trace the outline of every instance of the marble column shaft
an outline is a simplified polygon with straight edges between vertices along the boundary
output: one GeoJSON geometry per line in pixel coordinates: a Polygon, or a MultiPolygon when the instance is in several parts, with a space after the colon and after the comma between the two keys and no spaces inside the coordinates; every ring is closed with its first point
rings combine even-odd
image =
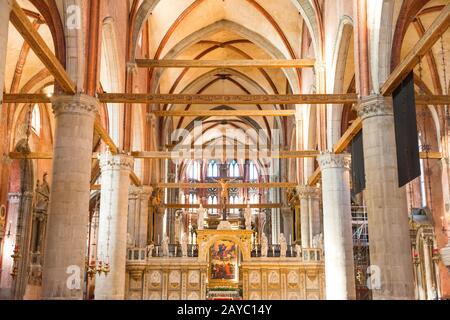
{"type": "Polygon", "coordinates": [[[113,155],[108,151],[101,155],[100,159],[101,177],[102,184],[100,206],[99,229],[97,255],[103,264],[109,264],[110,271],[106,274],[97,274],[95,284],[95,300],[121,300],[125,298],[126,261],[127,239],[128,194],[130,182],[130,173],[133,168],[133,157],[121,154],[117,155],[113,155]]]}
{"type": "Polygon", "coordinates": [[[95,117],[98,112],[98,100],[85,95],[76,95],[72,96],[55,96],[52,100],[53,109],[55,116],[55,131],[49,211],[46,239],[46,248],[43,267],[43,299],[83,299],[82,287],[85,267],[87,230],[89,219],[89,208],[91,169],[94,122],[95,117]]]}
{"type": "Polygon", "coordinates": [[[373,289],[373,299],[414,299],[414,280],[407,204],[405,187],[399,189],[396,153],[396,147],[392,98],[375,95],[362,98],[358,108],[358,115],[362,119],[365,169],[366,177],[366,184],[365,199],[367,204],[370,246],[370,260],[372,265],[378,268],[381,279],[381,286],[373,289]]]}
{"type": "Polygon", "coordinates": [[[306,186],[299,186],[297,190],[300,200],[301,231],[302,237],[302,247],[308,248],[312,247],[313,243],[313,238],[317,235],[321,233],[320,218],[320,191],[318,188],[306,186]]]}
{"type": "Polygon", "coordinates": [[[324,224],[324,242],[325,264],[326,290],[326,296],[328,300],[349,300],[356,299],[353,252],[351,209],[350,180],[350,156],[345,154],[333,154],[330,153],[321,155],[318,159],[322,173],[323,222],[324,224]]]}
{"type": "Polygon", "coordinates": [[[152,187],[140,187],[130,186],[129,196],[128,219],[128,232],[133,240],[134,241],[133,245],[143,248],[147,245],[148,233],[149,204],[149,200],[152,192],[152,187]]]}

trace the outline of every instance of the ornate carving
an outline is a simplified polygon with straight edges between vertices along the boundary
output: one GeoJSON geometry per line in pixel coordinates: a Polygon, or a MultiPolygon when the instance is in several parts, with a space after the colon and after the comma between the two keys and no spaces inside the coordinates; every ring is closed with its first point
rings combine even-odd
{"type": "Polygon", "coordinates": [[[320,198],[321,192],[320,188],[312,187],[311,186],[299,185],[296,189],[300,199],[310,199],[308,198],[316,199],[320,198]]]}
{"type": "Polygon", "coordinates": [[[129,171],[133,170],[134,158],[130,156],[123,154],[113,155],[108,149],[105,153],[101,154],[100,159],[100,164],[101,170],[102,172],[110,170],[129,170],[129,171]]]}
{"type": "Polygon", "coordinates": [[[329,153],[325,153],[318,157],[318,161],[321,169],[322,170],[333,168],[341,168],[345,169],[350,170],[351,160],[351,156],[348,154],[339,154],[329,153]]]}
{"type": "Polygon", "coordinates": [[[372,96],[365,97],[361,99],[359,104],[356,109],[357,109],[358,115],[362,120],[372,117],[379,116],[393,116],[393,102],[391,97],[386,97],[379,95],[374,95],[372,96]]]}
{"type": "Polygon", "coordinates": [[[57,117],[63,114],[77,114],[89,116],[93,118],[98,113],[99,105],[99,101],[95,98],[81,94],[70,96],[55,96],[51,98],[53,110],[55,117],[57,117]]]}

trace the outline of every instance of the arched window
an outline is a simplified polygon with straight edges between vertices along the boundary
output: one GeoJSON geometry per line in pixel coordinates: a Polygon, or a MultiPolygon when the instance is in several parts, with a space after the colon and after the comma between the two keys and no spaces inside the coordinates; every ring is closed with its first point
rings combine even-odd
{"type": "Polygon", "coordinates": [[[239,167],[239,166],[236,160],[233,160],[228,166],[228,173],[229,177],[236,178],[240,176],[239,167]]]}
{"type": "Polygon", "coordinates": [[[216,161],[214,160],[213,160],[209,162],[208,167],[207,173],[207,177],[213,178],[218,177],[218,165],[216,161]]]}
{"type": "Polygon", "coordinates": [[[35,104],[32,111],[31,118],[31,127],[33,131],[34,131],[36,135],[40,136],[41,124],[41,119],[39,106],[36,104],[35,104]]]}
{"type": "Polygon", "coordinates": [[[190,179],[196,180],[200,180],[200,163],[197,161],[193,161],[195,162],[191,163],[189,170],[188,177],[190,179]]]}
{"type": "MultiPolygon", "coordinates": [[[[217,205],[218,203],[218,199],[217,195],[213,194],[211,195],[209,195],[207,200],[208,204],[213,205],[217,205]]],[[[214,208],[212,210],[211,208],[211,212],[214,214],[217,214],[217,210],[218,209],[214,208]]]]}
{"type": "Polygon", "coordinates": [[[258,179],[258,174],[255,163],[251,161],[249,163],[249,180],[252,181],[257,181],[258,179]]]}

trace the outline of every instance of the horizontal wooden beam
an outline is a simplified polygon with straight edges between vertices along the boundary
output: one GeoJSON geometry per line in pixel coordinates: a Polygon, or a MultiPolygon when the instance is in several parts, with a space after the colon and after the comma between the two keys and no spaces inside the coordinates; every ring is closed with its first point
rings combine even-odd
{"type": "Polygon", "coordinates": [[[149,113],[159,117],[284,117],[295,116],[296,112],[295,110],[195,110],[183,111],[153,111],[149,113]]]}
{"type": "Polygon", "coordinates": [[[285,104],[349,104],[358,102],[356,94],[320,94],[298,95],[208,95],[186,94],[134,94],[112,93],[106,93],[97,95],[102,103],[129,103],[176,104],[197,104],[228,105],[285,104]]]}
{"type": "Polygon", "coordinates": [[[450,95],[416,95],[415,100],[416,98],[416,105],[434,105],[432,106],[441,105],[450,105],[450,95]]]}
{"type": "MultiPolygon", "coordinates": [[[[162,204],[161,207],[171,209],[195,209],[199,208],[199,204],[162,204]]],[[[250,208],[257,209],[271,209],[281,208],[285,207],[281,204],[250,204],[250,208]]],[[[227,205],[227,209],[243,209],[247,208],[247,204],[235,204],[231,205],[227,205]]],[[[217,205],[203,204],[204,209],[221,209],[222,207],[221,205],[217,205]]],[[[220,218],[222,218],[221,215],[220,218]]]]}
{"type": "Polygon", "coordinates": [[[394,90],[398,87],[401,82],[414,68],[425,54],[429,52],[440,37],[448,28],[450,24],[450,2],[443,9],[436,19],[427,29],[423,36],[390,75],[381,88],[381,93],[385,96],[391,95],[394,90]]]}
{"type": "Polygon", "coordinates": [[[313,59],[304,59],[282,60],[249,60],[251,59],[243,60],[162,60],[140,59],[136,59],[136,65],[141,68],[311,68],[315,66],[316,61],[313,59]]]}
{"type": "MultiPolygon", "coordinates": [[[[218,183],[158,183],[153,187],[164,189],[203,189],[216,188],[220,189],[221,185],[218,183]]],[[[232,182],[227,185],[228,190],[230,188],[275,188],[286,189],[293,188],[298,185],[294,183],[282,182],[260,183],[232,183],[232,182]]]]}
{"type": "Polygon", "coordinates": [[[262,159],[272,158],[277,159],[313,158],[317,157],[321,152],[313,150],[299,151],[267,151],[261,150],[257,151],[245,150],[239,150],[235,152],[229,150],[223,151],[222,149],[216,150],[210,150],[209,149],[196,151],[192,150],[187,150],[183,152],[169,152],[171,151],[163,152],[154,151],[140,152],[132,152],[131,155],[137,159],[161,159],[184,160],[206,160],[225,159],[229,160],[238,158],[239,160],[262,159]]]}
{"type": "MultiPolygon", "coordinates": [[[[240,95],[169,95],[121,94],[99,94],[100,101],[104,103],[162,103],[185,104],[191,104],[195,100],[197,104],[244,104],[248,105],[255,104],[333,104],[354,103],[358,102],[355,94],[338,95],[240,95]]],[[[29,104],[36,103],[51,103],[51,95],[43,94],[4,94],[4,103],[25,103],[29,104]]],[[[416,95],[416,105],[450,105],[450,95],[416,95]]],[[[288,116],[292,115],[291,110],[282,110],[286,112],[275,116],[288,116]]],[[[168,116],[173,114],[157,111],[152,112],[160,116],[168,116]]],[[[216,112],[221,112],[226,110],[210,110],[216,112]]],[[[261,112],[258,110],[250,110],[249,112],[261,112]]],[[[238,111],[242,113],[248,111],[238,111]]],[[[269,112],[267,116],[271,116],[269,112]]],[[[266,110],[260,110],[266,112],[266,110]]]]}
{"type": "Polygon", "coordinates": [[[76,94],[76,87],[74,83],[70,78],[65,69],[40,35],[32,25],[29,19],[16,1],[13,1],[11,14],[10,15],[10,20],[17,30],[28,44],[29,44],[33,51],[54,77],[57,83],[59,83],[65,92],[72,94],[76,94]]]}

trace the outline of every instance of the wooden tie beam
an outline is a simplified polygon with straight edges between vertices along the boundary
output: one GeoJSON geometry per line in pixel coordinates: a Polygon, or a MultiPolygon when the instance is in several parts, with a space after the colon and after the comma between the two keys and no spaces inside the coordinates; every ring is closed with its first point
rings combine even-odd
{"type": "Polygon", "coordinates": [[[149,113],[159,117],[284,117],[295,116],[296,112],[295,110],[198,110],[180,111],[174,110],[176,111],[153,111],[149,113]]]}
{"type": "Polygon", "coordinates": [[[303,59],[281,60],[249,60],[251,59],[243,60],[162,60],[140,59],[136,59],[136,65],[141,68],[311,68],[315,66],[316,61],[313,59],[303,59]]]}
{"type": "Polygon", "coordinates": [[[391,95],[401,82],[414,68],[425,54],[430,51],[439,38],[448,28],[450,24],[450,3],[448,3],[442,10],[438,17],[436,19],[426,31],[421,39],[420,39],[409,53],[395,69],[385,82],[381,89],[381,93],[385,96],[391,95]]]}
{"type": "Polygon", "coordinates": [[[10,16],[10,20],[20,34],[33,50],[36,55],[47,68],[54,77],[55,79],[61,86],[65,92],[72,94],[76,94],[76,87],[74,83],[70,78],[65,69],[40,35],[32,25],[29,19],[16,1],[13,1],[12,6],[12,10],[10,16]]]}
{"type": "Polygon", "coordinates": [[[264,159],[268,158],[281,159],[312,158],[317,157],[321,152],[313,150],[299,151],[269,151],[265,152],[264,150],[255,151],[247,150],[238,150],[234,153],[233,150],[226,150],[225,153],[222,149],[218,150],[210,150],[206,149],[197,151],[193,150],[182,151],[180,152],[174,151],[172,152],[168,151],[158,152],[160,151],[134,152],[130,154],[136,159],[161,159],[184,160],[202,160],[227,159],[235,159],[236,157],[241,160],[256,159],[264,159]]]}
{"type": "MultiPolygon", "coordinates": [[[[220,189],[221,185],[218,183],[159,183],[155,185],[156,188],[165,189],[204,189],[215,188],[220,189]]],[[[294,183],[282,182],[272,182],[270,183],[229,183],[227,186],[228,189],[233,188],[276,188],[285,189],[294,188],[298,185],[294,183]]]]}
{"type": "Polygon", "coordinates": [[[357,103],[357,98],[356,94],[333,94],[285,95],[209,95],[187,94],[135,94],[113,93],[98,94],[99,100],[104,103],[131,103],[140,104],[144,103],[159,104],[212,104],[229,105],[284,104],[348,104],[357,103]]]}
{"type": "MultiPolygon", "coordinates": [[[[199,208],[199,204],[162,204],[161,206],[162,208],[175,209],[195,209],[199,208]]],[[[272,209],[283,208],[283,204],[250,204],[250,208],[257,209],[272,209]]],[[[247,208],[247,204],[232,204],[228,205],[227,203],[227,209],[243,209],[247,208]]],[[[204,209],[223,209],[222,205],[218,204],[220,205],[203,204],[204,209]]]]}
{"type": "MultiPolygon", "coordinates": [[[[259,104],[331,104],[357,103],[357,96],[352,94],[329,95],[325,94],[319,95],[224,95],[174,95],[170,94],[160,95],[132,94],[99,94],[100,103],[161,103],[184,104],[191,104],[194,102],[198,104],[240,104],[244,105],[259,104]]],[[[28,104],[39,103],[51,103],[51,96],[44,94],[4,94],[4,103],[24,103],[28,104]]],[[[450,95],[416,95],[416,105],[450,105],[450,95]]],[[[154,111],[155,115],[166,116],[172,115],[170,113],[165,113],[161,111],[154,111]]],[[[247,110],[250,112],[259,112],[262,117],[267,110],[247,110]]],[[[275,116],[285,116],[292,115],[291,110],[283,110],[287,113],[275,116]]],[[[216,112],[222,112],[222,110],[210,110],[216,112]]],[[[243,113],[247,111],[238,111],[243,113]]]]}

